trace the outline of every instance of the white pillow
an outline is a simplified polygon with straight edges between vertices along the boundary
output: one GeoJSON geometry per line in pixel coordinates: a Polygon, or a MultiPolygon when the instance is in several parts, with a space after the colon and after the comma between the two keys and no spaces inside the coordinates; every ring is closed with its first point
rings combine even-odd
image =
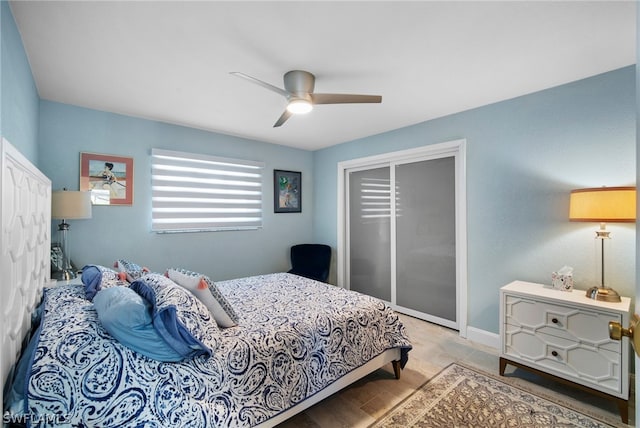
{"type": "Polygon", "coordinates": [[[225,328],[237,325],[238,321],[238,317],[233,308],[211,280],[207,276],[181,269],[176,269],[172,268],[167,270],[166,276],[179,285],[190,291],[207,307],[219,326],[225,328]]]}

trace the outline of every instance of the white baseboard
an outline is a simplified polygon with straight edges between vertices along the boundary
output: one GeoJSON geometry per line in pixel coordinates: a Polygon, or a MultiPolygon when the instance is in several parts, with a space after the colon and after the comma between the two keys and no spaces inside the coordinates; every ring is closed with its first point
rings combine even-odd
{"type": "Polygon", "coordinates": [[[493,333],[473,327],[469,326],[467,328],[467,339],[481,344],[487,346],[500,350],[500,338],[499,334],[493,333]]]}

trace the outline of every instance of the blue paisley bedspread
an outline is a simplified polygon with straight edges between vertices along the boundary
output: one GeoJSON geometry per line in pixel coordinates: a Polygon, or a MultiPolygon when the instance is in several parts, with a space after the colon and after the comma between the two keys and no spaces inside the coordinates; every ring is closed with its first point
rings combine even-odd
{"type": "Polygon", "coordinates": [[[374,298],[290,274],[280,273],[215,283],[240,316],[238,326],[221,329],[213,357],[199,357],[180,363],[169,363],[152,360],[121,345],[103,329],[91,302],[85,299],[82,286],[68,285],[47,289],[45,293],[45,309],[40,336],[27,386],[26,409],[30,415],[58,415],[57,425],[81,427],[248,427],[262,423],[293,406],[390,348],[402,348],[402,366],[411,348],[404,327],[395,313],[382,302],[374,298]]]}

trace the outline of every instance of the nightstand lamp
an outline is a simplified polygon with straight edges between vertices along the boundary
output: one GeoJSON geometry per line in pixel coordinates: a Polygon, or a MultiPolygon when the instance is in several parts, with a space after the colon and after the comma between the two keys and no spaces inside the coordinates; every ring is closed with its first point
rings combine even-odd
{"type": "Polygon", "coordinates": [[[600,228],[596,233],[596,239],[601,239],[601,287],[592,287],[586,292],[587,297],[597,300],[612,302],[620,302],[620,296],[614,289],[605,286],[604,239],[610,239],[610,232],[606,230],[606,222],[622,222],[631,223],[636,221],[636,187],[603,187],[599,188],[590,188],[571,190],[569,221],[590,222],[600,222],[600,228]]]}
{"type": "Polygon", "coordinates": [[[67,237],[69,229],[69,225],[65,220],[88,219],[92,217],[91,193],[80,191],[70,191],[65,190],[52,192],[52,207],[51,218],[62,220],[58,227],[62,255],[62,269],[54,274],[54,279],[65,280],[69,280],[75,278],[77,274],[73,270],[71,265],[69,248],[67,237]]]}

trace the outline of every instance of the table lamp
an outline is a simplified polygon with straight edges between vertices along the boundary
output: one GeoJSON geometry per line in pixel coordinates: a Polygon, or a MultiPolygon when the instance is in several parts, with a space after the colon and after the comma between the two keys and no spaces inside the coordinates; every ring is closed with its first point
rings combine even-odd
{"type": "Polygon", "coordinates": [[[621,301],[619,294],[611,288],[605,286],[604,239],[610,239],[610,232],[606,230],[606,222],[635,222],[636,216],[636,187],[601,187],[599,188],[589,188],[572,190],[570,197],[570,209],[569,215],[570,221],[589,222],[600,222],[600,228],[596,233],[596,239],[601,239],[601,287],[591,287],[586,293],[587,297],[600,301],[617,302],[621,301]]]}
{"type": "Polygon", "coordinates": [[[69,229],[69,225],[65,220],[87,219],[92,217],[92,213],[91,196],[90,192],[76,191],[69,191],[65,189],[64,190],[52,192],[52,208],[51,215],[53,219],[60,219],[61,221],[58,228],[62,253],[62,269],[54,273],[54,279],[65,280],[69,280],[75,278],[76,274],[73,270],[70,259],[70,254],[67,237],[69,229]]]}

